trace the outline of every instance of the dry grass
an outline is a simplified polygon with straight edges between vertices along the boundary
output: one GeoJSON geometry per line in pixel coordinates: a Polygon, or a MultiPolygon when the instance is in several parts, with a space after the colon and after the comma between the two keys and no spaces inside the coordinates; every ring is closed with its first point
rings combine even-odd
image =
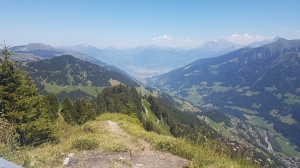
{"type": "Polygon", "coordinates": [[[117,122],[122,128],[133,136],[132,139],[142,138],[152,144],[153,148],[158,150],[167,151],[171,153],[187,159],[191,161],[189,167],[230,167],[234,168],[239,167],[254,167],[243,160],[233,159],[219,152],[214,152],[214,145],[213,141],[205,143],[197,146],[190,143],[183,139],[179,139],[169,136],[159,135],[153,132],[146,132],[136,120],[126,115],[118,114],[103,114],[94,121],[89,122],[81,126],[69,126],[61,119],[58,120],[56,124],[56,129],[60,134],[59,139],[60,141],[56,143],[47,143],[37,147],[29,147],[11,150],[0,143],[0,156],[16,163],[24,167],[46,167],[63,167],[63,159],[70,153],[79,153],[86,150],[90,150],[97,153],[111,153],[127,151],[129,150],[128,143],[126,140],[118,139],[113,138],[111,134],[106,130],[99,127],[99,121],[105,121],[109,120],[117,122]]]}
{"type": "Polygon", "coordinates": [[[159,135],[153,132],[147,132],[131,118],[125,115],[119,114],[104,114],[97,118],[98,122],[99,121],[111,120],[119,123],[119,124],[124,130],[128,132],[132,135],[146,140],[151,143],[154,148],[158,150],[167,151],[171,153],[187,159],[191,161],[189,167],[220,167],[218,168],[224,167],[228,167],[237,168],[241,167],[245,168],[250,167],[255,167],[246,161],[241,159],[233,159],[228,156],[224,154],[219,152],[214,152],[216,151],[215,146],[216,148],[215,141],[208,141],[200,145],[194,145],[183,139],[180,139],[169,136],[159,135]]]}
{"type": "Polygon", "coordinates": [[[62,121],[57,121],[56,126],[60,134],[59,141],[58,143],[46,143],[40,146],[36,147],[24,147],[17,149],[12,150],[1,144],[0,145],[0,156],[15,163],[24,167],[36,167],[38,168],[43,167],[47,168],[58,167],[63,167],[62,163],[64,158],[70,153],[78,153],[84,150],[92,150],[98,153],[109,153],[120,152],[128,150],[128,148],[125,143],[122,143],[111,138],[111,137],[107,131],[102,129],[98,126],[97,122],[89,122],[81,126],[70,126],[62,121]]]}

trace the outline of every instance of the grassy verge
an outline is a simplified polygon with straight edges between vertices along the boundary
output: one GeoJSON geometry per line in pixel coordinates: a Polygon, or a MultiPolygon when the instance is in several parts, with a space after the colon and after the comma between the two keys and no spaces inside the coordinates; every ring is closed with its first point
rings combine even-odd
{"type": "Polygon", "coordinates": [[[216,141],[212,141],[208,140],[204,143],[200,145],[195,145],[190,143],[184,139],[178,139],[171,136],[162,135],[152,132],[146,132],[136,120],[127,115],[107,113],[99,116],[96,121],[92,121],[80,126],[69,126],[60,118],[55,124],[57,131],[59,134],[59,141],[55,143],[46,143],[37,147],[27,147],[16,149],[9,148],[0,144],[0,157],[2,157],[26,168],[55,167],[63,167],[62,163],[69,153],[79,153],[90,150],[90,151],[98,153],[113,153],[126,151],[130,149],[125,141],[113,138],[111,134],[106,130],[99,127],[99,121],[105,121],[109,120],[118,122],[122,128],[133,136],[132,138],[141,138],[147,140],[155,149],[169,152],[187,159],[191,161],[189,167],[208,167],[212,168],[223,167],[242,168],[255,167],[243,159],[233,159],[221,152],[216,152],[216,141]]]}
{"type": "Polygon", "coordinates": [[[246,168],[249,167],[255,167],[244,160],[238,159],[233,159],[226,155],[221,152],[216,152],[215,146],[215,141],[208,141],[200,145],[194,145],[190,143],[184,139],[175,138],[171,136],[159,135],[153,132],[146,132],[140,125],[136,124],[134,120],[128,116],[120,114],[104,114],[97,118],[98,121],[102,121],[111,120],[119,123],[119,124],[124,130],[128,132],[132,135],[136,137],[142,138],[146,140],[151,143],[154,148],[159,150],[166,151],[187,159],[191,160],[190,167],[211,167],[209,168],[218,167],[233,167],[231,168],[240,167],[246,168]]]}
{"type": "Polygon", "coordinates": [[[65,123],[60,118],[56,125],[57,129],[60,135],[59,138],[59,142],[55,143],[46,143],[40,146],[36,147],[24,147],[17,149],[12,149],[8,147],[4,146],[0,144],[0,156],[21,166],[27,168],[39,168],[43,167],[48,168],[59,167],[63,167],[62,163],[64,158],[66,158],[69,153],[78,153],[82,151],[91,150],[97,153],[111,153],[118,152],[127,151],[128,149],[127,145],[111,137],[109,133],[105,130],[101,129],[96,121],[90,122],[80,126],[70,126],[65,123]]]}

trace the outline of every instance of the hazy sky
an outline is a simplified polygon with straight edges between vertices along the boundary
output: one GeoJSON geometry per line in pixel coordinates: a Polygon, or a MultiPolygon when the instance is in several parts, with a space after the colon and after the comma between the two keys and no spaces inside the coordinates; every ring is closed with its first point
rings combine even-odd
{"type": "Polygon", "coordinates": [[[175,47],[195,47],[201,45],[202,42],[224,38],[230,41],[244,44],[265,39],[269,39],[278,36],[289,39],[300,39],[300,0],[195,0],[122,0],[108,0],[104,1],[98,0],[42,0],[0,0],[0,40],[5,40],[8,45],[21,45],[35,42],[48,44],[54,46],[58,46],[62,45],[67,46],[85,43],[101,48],[111,46],[118,48],[134,47],[144,45],[159,45],[175,47]]]}

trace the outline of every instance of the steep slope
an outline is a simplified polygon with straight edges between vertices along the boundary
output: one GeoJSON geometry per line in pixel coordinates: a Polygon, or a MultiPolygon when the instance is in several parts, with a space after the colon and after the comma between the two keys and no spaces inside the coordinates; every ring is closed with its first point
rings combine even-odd
{"type": "Polygon", "coordinates": [[[25,63],[22,63],[23,68],[29,71],[29,75],[35,80],[35,82],[41,91],[59,93],[60,91],[64,91],[70,93],[70,91],[80,90],[89,94],[90,95],[94,95],[98,93],[102,88],[120,83],[125,84],[129,86],[139,86],[139,84],[130,78],[118,72],[106,67],[102,67],[98,65],[85,61],[79,59],[69,55],[59,56],[49,59],[44,60],[25,63]]]}
{"type": "Polygon", "coordinates": [[[181,68],[175,70],[163,75],[154,77],[148,80],[148,85],[169,93],[174,96],[192,101],[196,105],[203,108],[216,108],[239,117],[244,120],[251,120],[250,117],[261,117],[271,125],[268,125],[289,138],[292,143],[300,147],[299,139],[299,135],[294,134],[295,131],[300,132],[299,124],[300,120],[298,111],[300,104],[300,75],[299,71],[300,61],[300,40],[291,40],[279,39],[278,41],[256,48],[243,48],[221,56],[213,58],[201,59],[181,68]]]}
{"type": "Polygon", "coordinates": [[[158,82],[162,82],[166,85],[171,85],[167,88],[171,90],[176,90],[184,84],[186,88],[187,87],[192,87],[195,83],[205,81],[209,82],[213,82],[223,76],[223,75],[244,65],[248,65],[256,61],[271,57],[277,57],[284,53],[289,52],[288,50],[299,46],[300,42],[299,40],[289,40],[281,39],[276,42],[260,47],[254,49],[250,48],[243,48],[224,55],[218,57],[201,59],[185,66],[177,69],[165,74],[158,76],[153,77],[148,80],[150,86],[159,86],[158,82]]]}

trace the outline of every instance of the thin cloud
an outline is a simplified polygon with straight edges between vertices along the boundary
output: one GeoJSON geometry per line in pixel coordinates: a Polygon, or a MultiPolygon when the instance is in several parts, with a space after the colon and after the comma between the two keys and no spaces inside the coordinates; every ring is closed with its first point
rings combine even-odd
{"type": "Polygon", "coordinates": [[[189,39],[183,40],[185,42],[192,42],[190,43],[196,42],[196,41],[189,39]]]}
{"type": "Polygon", "coordinates": [[[246,33],[241,35],[237,34],[233,34],[227,38],[228,41],[240,44],[247,44],[257,41],[262,41],[266,39],[265,37],[257,35],[253,36],[246,33]]]}
{"type": "Polygon", "coordinates": [[[156,41],[158,42],[161,41],[171,41],[173,39],[172,36],[171,36],[164,35],[160,37],[156,37],[151,40],[156,41]]]}
{"type": "Polygon", "coordinates": [[[296,30],[293,32],[297,33],[300,33],[300,30],[296,30]]]}

